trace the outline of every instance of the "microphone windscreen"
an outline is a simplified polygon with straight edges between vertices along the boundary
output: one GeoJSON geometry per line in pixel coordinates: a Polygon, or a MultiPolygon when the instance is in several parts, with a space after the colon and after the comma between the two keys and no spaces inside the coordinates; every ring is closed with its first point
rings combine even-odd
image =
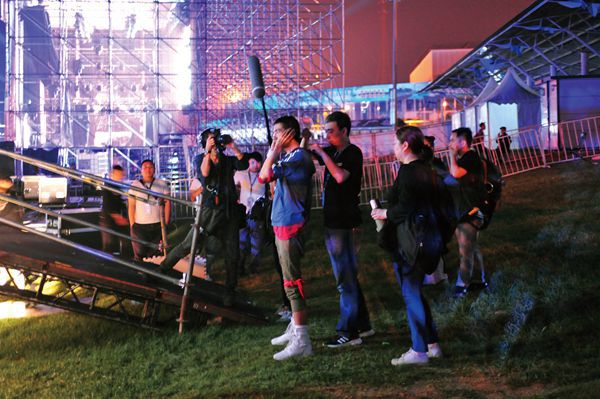
{"type": "Polygon", "coordinates": [[[255,56],[250,56],[248,59],[248,64],[249,70],[252,86],[252,93],[254,97],[259,98],[264,97],[265,93],[264,83],[261,70],[259,59],[255,56]]]}

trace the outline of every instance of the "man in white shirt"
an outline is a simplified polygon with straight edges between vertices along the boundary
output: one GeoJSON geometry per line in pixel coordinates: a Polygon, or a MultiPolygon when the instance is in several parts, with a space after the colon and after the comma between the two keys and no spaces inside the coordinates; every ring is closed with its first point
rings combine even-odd
{"type": "Polygon", "coordinates": [[[256,272],[264,239],[265,231],[265,215],[260,212],[251,212],[255,202],[266,194],[266,185],[260,182],[258,178],[263,159],[261,154],[257,152],[248,153],[249,165],[248,170],[242,171],[237,171],[234,175],[234,182],[240,189],[240,203],[246,207],[246,227],[240,229],[239,241],[240,243],[240,259],[238,268],[240,275],[245,275],[245,264],[248,259],[249,272],[252,273],[256,272]]]}
{"type": "MultiPolygon", "coordinates": [[[[128,193],[128,213],[132,237],[155,243],[159,243],[161,239],[160,204],[160,199],[145,193],[130,189],[128,193]],[[146,203],[142,200],[150,200],[146,203]]],[[[155,166],[153,160],[145,159],[141,165],[141,171],[142,179],[132,182],[131,186],[145,189],[168,195],[170,194],[168,183],[163,180],[155,178],[155,166]]],[[[156,250],[135,242],[132,242],[134,254],[134,259],[140,261],[145,257],[152,255],[156,250]]],[[[164,204],[165,226],[169,224],[171,203],[165,199],[164,204]]]]}
{"type": "Polygon", "coordinates": [[[191,203],[192,202],[196,202],[197,198],[200,203],[201,202],[203,188],[199,179],[197,177],[192,179],[189,190],[191,203]]]}

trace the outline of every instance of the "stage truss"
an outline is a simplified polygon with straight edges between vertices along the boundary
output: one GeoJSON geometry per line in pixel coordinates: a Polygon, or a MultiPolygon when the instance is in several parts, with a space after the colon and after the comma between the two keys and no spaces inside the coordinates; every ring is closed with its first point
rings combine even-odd
{"type": "Polygon", "coordinates": [[[201,75],[196,77],[197,85],[194,93],[199,109],[199,124],[225,128],[251,142],[265,140],[265,122],[259,107],[259,101],[249,99],[251,85],[248,76],[247,57],[255,54],[261,62],[267,95],[266,102],[271,120],[285,114],[296,115],[305,127],[323,123],[324,114],[334,109],[342,109],[344,105],[343,91],[330,90],[339,87],[344,87],[344,1],[336,0],[315,1],[279,0],[229,1],[211,0],[194,2],[196,8],[192,10],[194,29],[197,33],[195,68],[201,75]]]}
{"type": "Polygon", "coordinates": [[[25,0],[2,0],[3,17],[7,24],[6,52],[7,56],[6,139],[14,141],[19,148],[50,148],[157,147],[165,143],[194,146],[197,133],[206,126],[219,126],[246,143],[263,142],[265,138],[264,120],[257,101],[252,100],[247,63],[247,56],[257,55],[262,63],[267,93],[266,102],[271,119],[283,114],[297,115],[307,127],[323,122],[324,113],[343,108],[343,93],[331,89],[344,86],[344,0],[254,0],[250,1],[218,0],[45,0],[41,2],[25,0]]]}

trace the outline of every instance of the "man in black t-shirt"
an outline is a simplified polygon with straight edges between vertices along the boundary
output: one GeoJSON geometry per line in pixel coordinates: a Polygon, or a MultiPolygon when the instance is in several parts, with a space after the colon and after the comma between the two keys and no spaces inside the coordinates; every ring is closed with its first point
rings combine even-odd
{"type": "Polygon", "coordinates": [[[478,246],[479,229],[483,223],[483,213],[478,209],[484,198],[484,187],[481,160],[475,151],[471,149],[472,134],[470,129],[462,127],[453,131],[449,147],[450,151],[450,173],[458,182],[458,192],[455,199],[459,214],[459,221],[455,233],[459,248],[460,266],[455,289],[455,297],[463,297],[468,291],[473,279],[473,272],[476,265],[480,269],[481,283],[485,288],[487,286],[482,256],[478,246]]]}
{"type": "Polygon", "coordinates": [[[340,297],[340,318],[336,328],[338,335],[325,345],[332,348],[350,345],[362,344],[362,338],[373,334],[365,301],[357,276],[357,257],[360,233],[361,215],[359,208],[359,198],[361,187],[363,156],[361,150],[350,142],[349,138],[351,123],[349,116],[343,112],[335,111],[327,117],[325,127],[326,136],[330,146],[323,149],[316,143],[310,147],[320,158],[320,163],[325,165],[323,200],[325,235],[325,242],[330,258],[340,297]]]}
{"type": "MultiPolygon", "coordinates": [[[[129,222],[126,216],[127,212],[125,203],[121,195],[107,190],[102,190],[102,204],[99,223],[100,227],[108,228],[119,232],[128,235],[129,231],[129,222]]],[[[122,255],[129,255],[131,246],[126,239],[120,239],[108,232],[101,231],[102,245],[102,251],[114,254],[118,253],[122,255]]],[[[111,170],[110,175],[110,179],[118,182],[122,182],[124,177],[124,171],[122,167],[118,165],[114,165],[111,170]]]]}

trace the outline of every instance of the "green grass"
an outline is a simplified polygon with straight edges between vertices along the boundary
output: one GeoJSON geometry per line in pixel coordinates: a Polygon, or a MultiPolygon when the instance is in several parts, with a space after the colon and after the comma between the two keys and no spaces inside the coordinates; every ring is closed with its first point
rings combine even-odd
{"type": "MultiPolygon", "coordinates": [[[[274,322],[266,326],[237,325],[229,323],[206,326],[178,336],[175,327],[156,333],[75,314],[59,314],[34,319],[0,320],[0,397],[15,398],[93,397],[102,398],[288,397],[455,398],[516,397],[578,398],[597,397],[600,389],[600,345],[597,338],[600,327],[600,223],[600,168],[585,162],[576,162],[509,178],[502,207],[480,239],[486,263],[492,276],[490,292],[458,301],[452,299],[449,284],[426,288],[440,332],[445,357],[423,367],[393,368],[388,362],[410,347],[410,341],[403,302],[389,261],[374,243],[374,225],[366,217],[360,254],[361,280],[377,334],[359,347],[326,351],[321,342],[333,335],[338,313],[337,297],[329,261],[322,242],[321,215],[313,212],[304,270],[315,356],[278,363],[270,358],[277,349],[268,344],[271,337],[279,334],[285,326],[274,322]]],[[[278,281],[267,257],[258,276],[241,281],[242,287],[270,314],[279,302],[278,281]]],[[[454,242],[448,259],[451,279],[456,277],[457,254],[454,242]]]]}

